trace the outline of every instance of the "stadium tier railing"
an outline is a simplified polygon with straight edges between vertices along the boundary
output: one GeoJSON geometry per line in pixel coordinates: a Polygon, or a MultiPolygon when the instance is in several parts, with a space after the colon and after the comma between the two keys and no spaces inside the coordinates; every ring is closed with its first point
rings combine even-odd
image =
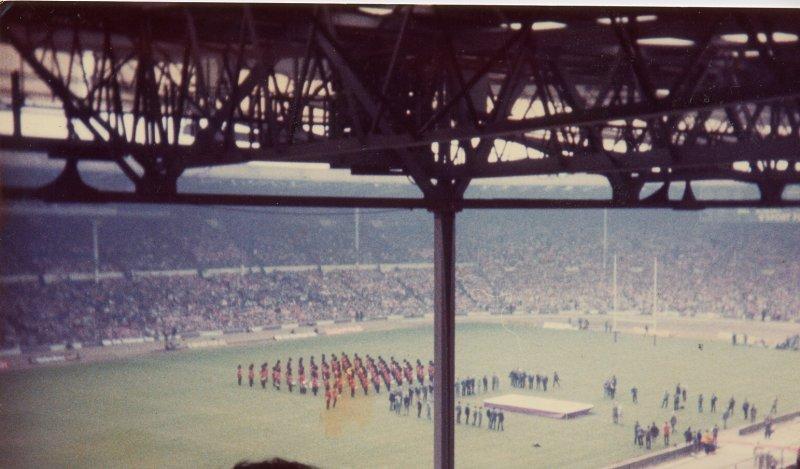
{"type": "MultiPolygon", "coordinates": [[[[743,427],[738,430],[738,434],[742,436],[754,433],[763,430],[765,426],[765,422],[761,420],[761,422],[750,425],[743,427]]],[[[795,411],[793,412],[774,417],[772,420],[774,424],[782,423],[793,420],[800,417],[800,411],[795,411]]]]}
{"type": "MultiPolygon", "coordinates": [[[[325,272],[355,270],[377,270],[384,273],[397,270],[412,269],[433,269],[433,263],[383,263],[381,264],[311,264],[289,265],[253,266],[241,266],[206,268],[156,270],[102,271],[97,274],[98,280],[125,279],[129,274],[131,278],[150,277],[196,276],[204,278],[219,275],[261,273],[268,274],[278,272],[301,272],[315,270],[325,272]]],[[[41,281],[46,284],[67,281],[81,282],[95,280],[95,272],[68,272],[60,273],[46,272],[42,274],[17,274],[0,276],[0,284],[29,283],[41,281]]],[[[473,265],[472,263],[457,263],[457,267],[465,267],[473,265]]]]}
{"type": "Polygon", "coordinates": [[[607,467],[606,469],[636,469],[649,467],[658,464],[674,459],[690,455],[694,452],[696,448],[694,444],[686,444],[631,459],[626,460],[607,467]]]}
{"type": "Polygon", "coordinates": [[[20,346],[17,346],[13,347],[4,349],[0,349],[0,357],[5,357],[18,356],[22,354],[22,350],[20,346]]]}
{"type": "Polygon", "coordinates": [[[204,278],[219,275],[226,275],[235,274],[244,275],[252,273],[262,273],[263,271],[261,267],[240,266],[238,267],[208,268],[200,270],[200,276],[204,278]]]}
{"type": "Polygon", "coordinates": [[[135,278],[138,277],[162,277],[185,276],[197,276],[201,273],[196,269],[176,269],[174,270],[135,270],[131,271],[131,276],[135,278]]]}
{"type": "Polygon", "coordinates": [[[262,270],[267,274],[275,272],[300,272],[314,270],[318,269],[320,266],[312,264],[308,264],[306,265],[287,265],[267,266],[263,266],[262,270]]]}
{"type": "Polygon", "coordinates": [[[34,282],[38,282],[40,279],[39,275],[27,274],[18,274],[14,275],[10,275],[0,276],[0,284],[28,283],[34,282]]]}
{"type": "Polygon", "coordinates": [[[356,270],[379,270],[379,264],[328,264],[324,265],[320,265],[320,269],[323,273],[339,271],[356,270]]]}
{"type": "Polygon", "coordinates": [[[151,337],[128,337],[130,338],[110,339],[104,339],[100,342],[103,346],[122,345],[135,345],[155,342],[155,338],[151,337]]]}

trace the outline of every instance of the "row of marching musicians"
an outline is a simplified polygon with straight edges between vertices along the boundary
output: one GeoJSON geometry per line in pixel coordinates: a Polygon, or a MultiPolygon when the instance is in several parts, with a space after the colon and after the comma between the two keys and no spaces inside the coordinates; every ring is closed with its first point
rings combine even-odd
{"type": "MultiPolygon", "coordinates": [[[[279,391],[284,379],[290,393],[297,386],[300,394],[307,394],[309,385],[314,396],[318,395],[321,380],[326,391],[334,387],[341,395],[346,381],[350,389],[351,397],[355,397],[358,380],[365,395],[369,394],[370,382],[375,392],[379,394],[383,383],[387,390],[391,390],[393,384],[399,386],[416,382],[424,387],[426,380],[432,382],[434,378],[434,365],[432,361],[428,362],[427,370],[420,359],[416,359],[416,368],[406,358],[400,364],[393,356],[387,361],[380,355],[375,359],[368,354],[362,359],[356,352],[352,359],[344,352],[339,356],[331,353],[329,362],[325,354],[321,354],[321,364],[317,364],[313,355],[308,363],[310,382],[306,379],[306,367],[302,356],[297,363],[297,380],[295,381],[293,361],[290,357],[283,367],[280,358],[271,369],[272,387],[279,391]]],[[[261,387],[265,390],[270,377],[268,363],[264,362],[261,366],[259,375],[261,387]]],[[[255,364],[251,363],[248,368],[247,377],[250,388],[255,386],[255,364]]],[[[236,372],[238,385],[243,386],[243,369],[240,363],[236,372]]]]}

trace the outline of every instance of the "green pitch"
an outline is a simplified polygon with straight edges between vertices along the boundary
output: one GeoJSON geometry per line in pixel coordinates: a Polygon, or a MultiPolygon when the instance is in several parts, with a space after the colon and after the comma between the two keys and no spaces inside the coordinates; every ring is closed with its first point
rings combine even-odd
{"type": "MultiPolygon", "coordinates": [[[[117,362],[49,368],[0,374],[0,467],[229,467],[241,459],[259,460],[279,456],[326,467],[431,467],[433,423],[415,415],[398,417],[388,412],[388,395],[344,397],[334,411],[325,412],[323,399],[282,392],[235,385],[235,366],[293,357],[345,352],[427,360],[432,357],[432,328],[422,328],[305,340],[248,347],[160,354],[117,362]]],[[[709,396],[716,390],[722,408],[733,393],[738,403],[733,425],[743,425],[740,405],[747,397],[764,416],[777,395],[780,413],[800,407],[797,353],[733,347],[720,343],[705,343],[702,351],[694,341],[661,339],[655,348],[650,339],[623,336],[616,345],[607,334],[540,330],[518,325],[503,326],[470,324],[457,327],[457,376],[498,373],[502,381],[501,393],[511,392],[506,374],[513,367],[560,375],[563,388],[536,395],[595,404],[594,414],[568,422],[507,413],[504,433],[483,429],[461,426],[456,429],[456,462],[459,467],[596,467],[645,452],[632,445],[633,422],[664,424],[673,412],[659,408],[664,390],[674,391],[676,381],[689,389],[688,408],[678,413],[678,428],[710,428],[721,415],[707,413],[709,396]],[[611,424],[611,402],[603,397],[602,382],[615,373],[619,381],[618,399],[623,408],[624,425],[611,424]],[[697,393],[706,395],[706,414],[696,413],[697,393]],[[639,388],[639,405],[632,405],[629,390],[634,385],[639,388]]],[[[491,393],[461,402],[475,402],[491,393]]]]}

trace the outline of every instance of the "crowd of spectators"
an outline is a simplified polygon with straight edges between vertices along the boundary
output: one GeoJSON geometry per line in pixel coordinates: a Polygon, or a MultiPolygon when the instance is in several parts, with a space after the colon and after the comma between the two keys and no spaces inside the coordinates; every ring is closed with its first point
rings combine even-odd
{"type": "MultiPolygon", "coordinates": [[[[93,344],[105,339],[154,336],[166,328],[187,331],[268,327],[290,322],[311,323],[322,320],[349,320],[393,315],[416,316],[433,311],[432,269],[428,268],[375,268],[376,263],[430,263],[432,227],[426,213],[363,211],[357,230],[353,211],[304,212],[228,211],[194,208],[147,216],[103,217],[97,222],[99,271],[123,273],[122,278],[79,281],[56,277],[69,273],[92,273],[95,266],[91,219],[84,217],[12,217],[4,221],[0,251],[0,275],[33,274],[40,280],[0,284],[0,346],[31,346],[72,341],[93,344]],[[243,271],[209,274],[207,268],[248,266],[243,271]],[[305,270],[272,272],[264,266],[307,266],[305,270]],[[162,276],[139,275],[136,271],[163,271],[189,269],[162,276]]],[[[694,214],[615,212],[608,219],[607,243],[604,250],[601,211],[571,212],[486,212],[462,214],[458,223],[457,306],[461,312],[477,311],[510,314],[551,314],[566,310],[608,312],[613,308],[653,313],[654,262],[658,262],[656,311],[787,320],[797,320],[800,309],[800,235],[794,224],[711,223],[694,214]],[[615,257],[617,275],[615,296],[613,276],[615,257]]]]}
{"type": "MultiPolygon", "coordinates": [[[[355,247],[355,213],[351,210],[336,210],[324,212],[302,212],[283,210],[228,210],[195,207],[96,218],[97,256],[100,271],[158,270],[227,267],[243,264],[266,266],[278,265],[401,262],[410,258],[428,260],[432,259],[432,251],[428,246],[432,231],[424,213],[366,211],[360,214],[358,254],[355,247]]],[[[0,275],[27,274],[58,274],[93,271],[95,260],[92,218],[72,216],[37,216],[0,217],[0,275]]]]}
{"type": "Polygon", "coordinates": [[[324,273],[318,268],[310,271],[232,274],[220,274],[204,278],[198,275],[157,276],[82,282],[61,281],[45,284],[25,282],[5,285],[0,296],[0,310],[4,312],[0,327],[4,346],[19,345],[24,347],[75,341],[88,344],[96,344],[103,340],[146,336],[153,337],[165,330],[191,331],[214,330],[246,330],[256,327],[266,327],[289,323],[314,323],[321,320],[351,320],[389,315],[420,316],[432,309],[432,301],[407,284],[422,278],[425,271],[338,270],[324,273]]]}

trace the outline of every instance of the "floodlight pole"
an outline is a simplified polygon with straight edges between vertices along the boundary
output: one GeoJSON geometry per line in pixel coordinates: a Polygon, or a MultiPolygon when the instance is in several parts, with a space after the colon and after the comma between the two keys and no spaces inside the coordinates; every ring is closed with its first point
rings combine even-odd
{"type": "Polygon", "coordinates": [[[99,282],[100,270],[99,246],[98,237],[98,229],[96,220],[92,220],[92,229],[93,251],[94,277],[94,282],[97,283],[99,282]]]}
{"type": "Polygon", "coordinates": [[[652,303],[653,329],[653,344],[656,345],[656,334],[657,320],[656,316],[658,307],[658,264],[657,257],[654,257],[653,270],[653,280],[652,303]]]}
{"type": "Polygon", "coordinates": [[[356,257],[355,259],[356,265],[360,265],[360,208],[356,206],[355,210],[354,231],[355,231],[354,240],[354,248],[356,257]]]}
{"type": "Polygon", "coordinates": [[[608,209],[604,207],[603,212],[603,228],[602,251],[602,269],[603,275],[606,275],[607,270],[607,255],[608,219],[608,209]]]}
{"type": "Polygon", "coordinates": [[[434,357],[435,368],[434,395],[434,468],[439,469],[452,469],[454,465],[454,417],[455,341],[455,215],[456,211],[452,206],[442,205],[433,209],[434,221],[434,357]]]}
{"type": "Polygon", "coordinates": [[[612,314],[613,324],[614,336],[616,339],[617,329],[617,321],[618,299],[617,271],[617,255],[614,253],[613,260],[612,285],[612,305],[613,309],[612,314]]]}

